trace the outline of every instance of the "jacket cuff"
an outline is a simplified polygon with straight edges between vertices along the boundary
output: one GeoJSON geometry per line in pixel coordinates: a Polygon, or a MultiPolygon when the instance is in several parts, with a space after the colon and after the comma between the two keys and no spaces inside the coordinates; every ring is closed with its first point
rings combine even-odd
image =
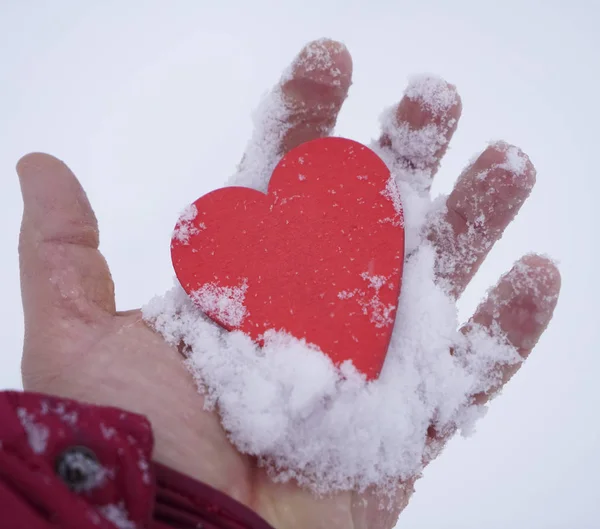
{"type": "Polygon", "coordinates": [[[152,461],[153,437],[150,423],[145,417],[116,408],[91,405],[68,399],[30,392],[0,391],[0,510],[3,514],[3,527],[26,527],[32,529],[55,527],[79,529],[130,529],[147,528],[156,529],[179,528],[270,529],[269,525],[251,510],[223,493],[165,466],[152,461]]]}

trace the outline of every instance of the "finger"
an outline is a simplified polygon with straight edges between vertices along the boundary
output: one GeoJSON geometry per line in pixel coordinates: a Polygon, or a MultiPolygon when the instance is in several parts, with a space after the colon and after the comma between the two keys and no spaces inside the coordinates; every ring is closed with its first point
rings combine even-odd
{"type": "Polygon", "coordinates": [[[460,296],[493,246],[501,237],[505,229],[517,214],[534,186],[536,177],[535,169],[527,156],[516,147],[500,142],[489,146],[462,174],[446,201],[445,206],[432,217],[428,237],[435,245],[437,253],[436,270],[438,278],[444,283],[451,294],[456,297],[460,296]]]}
{"type": "Polygon", "coordinates": [[[454,86],[441,79],[431,76],[420,76],[411,80],[400,103],[391,109],[384,115],[382,126],[381,146],[391,149],[395,158],[405,169],[416,170],[419,178],[424,189],[428,189],[457,126],[462,110],[461,100],[454,86]]]}
{"type": "MultiPolygon", "coordinates": [[[[483,405],[496,395],[520,368],[533,349],[551,321],[559,296],[561,284],[561,275],[555,264],[547,258],[537,255],[528,255],[519,260],[510,271],[503,276],[480,305],[471,319],[461,330],[470,344],[468,363],[477,369],[482,390],[477,390],[472,397],[472,405],[483,405]],[[502,359],[498,360],[498,349],[507,348],[501,352],[502,359]],[[490,351],[490,337],[493,345],[490,351]]],[[[439,454],[444,445],[455,432],[455,427],[442,432],[431,426],[428,432],[428,450],[426,458],[426,464],[439,454]]]]}
{"type": "Polygon", "coordinates": [[[320,40],[311,43],[304,48],[293,62],[289,73],[282,78],[281,88],[289,113],[287,121],[288,129],[281,139],[280,152],[286,152],[307,141],[329,135],[334,127],[343,102],[346,99],[351,82],[352,70],[352,59],[347,49],[343,44],[330,40],[320,40]]]}
{"type": "Polygon", "coordinates": [[[267,187],[272,171],[280,156],[304,142],[329,135],[335,125],[342,103],[346,99],[351,82],[352,70],[352,59],[346,47],[341,43],[326,39],[322,39],[310,43],[302,50],[282,77],[278,85],[273,89],[262,103],[255,117],[255,129],[238,171],[229,182],[238,185],[247,185],[264,191],[267,187]]]}
{"type": "MultiPolygon", "coordinates": [[[[518,261],[512,269],[502,277],[496,286],[479,306],[470,321],[463,327],[462,332],[468,336],[475,329],[485,329],[492,336],[501,336],[504,341],[517,352],[521,360],[525,360],[530,354],[550,322],[559,297],[561,282],[560,272],[554,263],[546,257],[535,255],[528,255],[518,261]]],[[[484,404],[494,396],[521,367],[522,361],[517,362],[502,362],[492,365],[487,377],[488,388],[483,392],[477,393],[473,398],[475,404],[484,404]]],[[[474,355],[482,354],[477,351],[473,351],[474,355]]]]}
{"type": "Polygon", "coordinates": [[[25,156],[17,164],[24,204],[19,246],[22,294],[25,318],[26,336],[56,335],[73,319],[90,322],[105,313],[114,313],[115,307],[113,283],[106,263],[98,249],[98,232],[97,221],[82,187],[67,166],[52,156],[37,153],[25,156]]]}

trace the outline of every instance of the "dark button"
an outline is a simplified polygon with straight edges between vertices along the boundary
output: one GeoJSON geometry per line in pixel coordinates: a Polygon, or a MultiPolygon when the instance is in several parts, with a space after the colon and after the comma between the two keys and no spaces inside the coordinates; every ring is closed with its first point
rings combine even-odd
{"type": "Polygon", "coordinates": [[[69,488],[75,492],[89,491],[100,485],[104,479],[105,475],[105,470],[99,462],[94,452],[85,446],[75,446],[69,448],[60,454],[56,460],[56,472],[69,488]]]}

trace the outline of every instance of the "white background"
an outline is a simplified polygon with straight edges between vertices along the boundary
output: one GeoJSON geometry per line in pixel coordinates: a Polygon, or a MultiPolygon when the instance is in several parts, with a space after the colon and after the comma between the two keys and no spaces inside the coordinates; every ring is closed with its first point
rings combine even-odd
{"type": "Polygon", "coordinates": [[[234,169],[251,130],[250,115],[259,98],[307,40],[326,36],[345,41],[354,57],[354,82],[336,133],[367,143],[377,135],[380,110],[400,98],[408,76],[422,72],[438,73],[457,85],[465,105],[462,120],[433,192],[448,192],[461,167],[491,139],[504,139],[525,149],[538,169],[538,183],[529,201],[461,300],[461,314],[467,318],[488,286],[522,254],[532,250],[558,258],[563,276],[563,290],[553,323],[526,365],[492,407],[472,439],[456,439],[417,485],[417,493],[398,523],[403,528],[517,529],[600,528],[600,431],[597,408],[600,403],[596,253],[599,187],[597,166],[600,86],[598,21],[600,12],[595,1],[493,1],[371,0],[282,2],[181,0],[167,1],[0,0],[0,186],[1,316],[0,388],[20,388],[19,363],[23,339],[17,261],[17,238],[22,207],[14,166],[19,157],[29,151],[47,151],[66,161],[84,183],[101,225],[101,248],[113,269],[119,309],[136,307],[173,284],[168,248],[171,230],[181,207],[221,184],[234,169]]]}

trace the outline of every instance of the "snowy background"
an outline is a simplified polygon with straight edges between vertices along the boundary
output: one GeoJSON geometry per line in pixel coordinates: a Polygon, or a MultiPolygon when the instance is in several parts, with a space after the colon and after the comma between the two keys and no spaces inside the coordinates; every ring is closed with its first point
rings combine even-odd
{"type": "Polygon", "coordinates": [[[101,2],[0,0],[0,133],[2,278],[0,388],[19,388],[22,324],[16,248],[22,206],[14,166],[21,154],[44,150],[66,161],[83,182],[100,221],[102,250],[112,267],[120,310],[137,307],[173,284],[168,241],[178,213],[185,204],[223,183],[238,161],[251,131],[250,114],[262,93],[278,80],[279,74],[306,42],[324,35],[345,42],[354,58],[354,82],[338,123],[337,133],[367,143],[378,134],[380,110],[400,99],[409,75],[422,72],[437,73],[456,85],[463,100],[463,118],[434,186],[434,193],[449,191],[462,166],[491,139],[504,139],[525,149],[538,169],[538,180],[533,194],[460,301],[465,320],[487,288],[521,255],[533,249],[559,259],[564,287],[552,324],[535,351],[469,440],[455,439],[441,458],[428,468],[398,526],[403,528],[494,529],[584,529],[600,527],[600,423],[597,419],[600,391],[596,378],[600,365],[596,296],[600,294],[595,273],[598,178],[595,162],[598,140],[600,77],[597,58],[600,42],[596,27],[600,11],[594,0],[497,2],[412,0],[404,2],[348,0],[344,3],[310,0],[290,6],[267,1],[105,1],[101,2]]]}

